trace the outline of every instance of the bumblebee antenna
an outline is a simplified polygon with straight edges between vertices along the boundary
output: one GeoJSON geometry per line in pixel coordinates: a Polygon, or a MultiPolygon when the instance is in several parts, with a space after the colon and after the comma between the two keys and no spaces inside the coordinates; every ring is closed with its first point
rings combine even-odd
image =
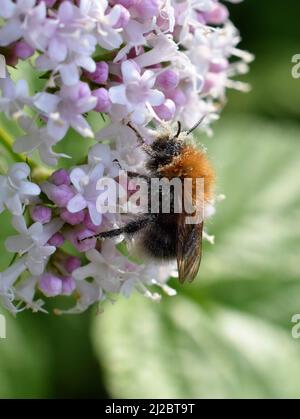
{"type": "Polygon", "coordinates": [[[133,130],[137,137],[138,141],[140,144],[141,145],[145,145],[145,142],[141,135],[138,131],[134,126],[133,127],[129,121],[127,124],[127,126],[133,130]]]}
{"type": "Polygon", "coordinates": [[[177,134],[176,132],[175,138],[178,138],[181,132],[181,123],[179,120],[177,123],[178,127],[177,134]]]}
{"type": "Polygon", "coordinates": [[[187,135],[188,135],[193,132],[196,128],[202,124],[202,122],[206,119],[207,115],[206,113],[191,129],[187,131],[187,135]]]}
{"type": "Polygon", "coordinates": [[[142,149],[149,155],[151,155],[152,151],[151,146],[148,145],[143,138],[137,129],[129,122],[128,121],[127,126],[131,129],[132,129],[135,134],[136,134],[138,142],[142,149]]]}

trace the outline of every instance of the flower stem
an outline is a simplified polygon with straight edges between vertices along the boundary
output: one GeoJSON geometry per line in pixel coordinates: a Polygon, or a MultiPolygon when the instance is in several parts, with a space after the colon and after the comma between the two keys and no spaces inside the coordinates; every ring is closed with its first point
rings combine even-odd
{"type": "Polygon", "coordinates": [[[32,177],[38,180],[43,180],[47,178],[51,175],[53,171],[44,167],[40,166],[33,160],[20,154],[14,152],[13,147],[13,140],[9,134],[0,126],[0,142],[16,162],[22,162],[27,163],[30,167],[32,171],[32,177]]]}
{"type": "Polygon", "coordinates": [[[26,158],[18,154],[13,151],[13,141],[9,134],[1,127],[0,128],[0,141],[4,148],[5,148],[15,161],[20,162],[26,162],[26,158]]]}

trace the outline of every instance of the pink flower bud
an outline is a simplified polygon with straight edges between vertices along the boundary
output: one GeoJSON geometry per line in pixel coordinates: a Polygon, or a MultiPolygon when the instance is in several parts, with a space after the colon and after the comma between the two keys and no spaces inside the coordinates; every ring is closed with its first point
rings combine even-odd
{"type": "Polygon", "coordinates": [[[89,214],[89,212],[86,212],[85,217],[83,223],[84,225],[87,229],[96,231],[97,230],[99,226],[95,226],[93,223],[89,214]]]}
{"type": "Polygon", "coordinates": [[[76,288],[76,284],[75,280],[71,277],[63,277],[62,280],[62,294],[68,296],[70,296],[76,288]]]}
{"type": "Polygon", "coordinates": [[[159,74],[156,80],[157,85],[163,89],[167,90],[174,89],[177,87],[179,80],[179,78],[177,74],[172,70],[167,70],[160,74],[159,74]]]}
{"type": "Polygon", "coordinates": [[[164,103],[162,105],[155,107],[154,108],[155,111],[159,118],[163,120],[167,121],[171,120],[174,116],[176,109],[175,103],[171,100],[170,99],[166,99],[164,103]]]}
{"type": "Polygon", "coordinates": [[[39,288],[44,295],[48,297],[53,297],[61,294],[62,290],[62,282],[61,278],[57,277],[50,273],[46,273],[41,276],[39,284],[39,288]]]}
{"type": "Polygon", "coordinates": [[[113,5],[115,5],[119,4],[123,6],[128,9],[129,8],[134,5],[134,4],[136,0],[112,0],[109,2],[113,5]]]}
{"type": "Polygon", "coordinates": [[[73,198],[74,194],[74,193],[71,187],[67,185],[64,184],[60,186],[56,186],[52,185],[53,186],[51,192],[50,190],[50,194],[47,194],[49,198],[50,199],[59,207],[66,207],[71,198],[73,198]]]}
{"type": "Polygon", "coordinates": [[[61,247],[63,244],[65,240],[63,235],[61,233],[57,232],[49,239],[48,244],[52,246],[59,247],[61,247]]]}
{"type": "Polygon", "coordinates": [[[42,223],[43,224],[50,222],[50,221],[52,217],[52,212],[50,208],[40,205],[36,205],[38,206],[31,207],[30,210],[30,215],[33,221],[42,223]]]}
{"type": "Polygon", "coordinates": [[[77,243],[76,247],[78,251],[83,252],[85,252],[91,249],[94,249],[96,245],[97,241],[97,240],[94,236],[95,233],[92,231],[87,229],[83,229],[78,233],[77,238],[77,243]],[[92,238],[87,238],[90,237],[92,238]]]}
{"type": "Polygon", "coordinates": [[[142,0],[136,0],[134,6],[133,5],[134,10],[139,16],[140,17],[144,19],[148,19],[159,15],[159,4],[158,0],[146,0],[148,1],[142,0]]]}
{"type": "Polygon", "coordinates": [[[24,40],[13,43],[3,50],[3,54],[5,55],[6,63],[11,66],[16,66],[18,62],[19,59],[26,59],[33,55],[34,53],[34,49],[28,45],[24,40]]]}
{"type": "Polygon", "coordinates": [[[30,57],[34,54],[35,50],[24,41],[18,41],[14,46],[14,53],[16,57],[24,60],[30,57]]]}
{"type": "Polygon", "coordinates": [[[70,213],[67,209],[63,209],[60,214],[60,217],[67,223],[74,226],[79,224],[82,223],[85,217],[85,213],[84,210],[79,211],[76,213],[70,213]]]}
{"type": "Polygon", "coordinates": [[[111,107],[111,103],[108,92],[105,88],[100,88],[93,91],[92,90],[92,95],[97,98],[97,104],[94,110],[98,112],[107,112],[109,111],[111,107]]]}
{"type": "Polygon", "coordinates": [[[77,228],[71,230],[71,228],[66,234],[67,238],[81,254],[87,251],[95,248],[97,241],[98,240],[94,237],[95,233],[95,232],[86,228],[83,227],[79,229],[77,228]]]}
{"type": "Polygon", "coordinates": [[[137,269],[137,265],[133,263],[129,262],[126,262],[125,265],[125,269],[131,272],[135,272],[137,269]]]}
{"type": "Polygon", "coordinates": [[[61,89],[62,96],[63,96],[74,102],[74,103],[83,102],[87,99],[89,99],[91,95],[91,91],[89,86],[87,83],[79,81],[76,85],[72,86],[69,86],[63,85],[61,89]]]}
{"type": "MultiPolygon", "coordinates": [[[[142,46],[140,46],[138,50],[138,53],[136,48],[131,48],[129,52],[128,53],[127,58],[133,60],[139,55],[140,55],[145,52],[145,48],[142,46]]],[[[134,62],[139,72],[140,70],[141,72],[141,68],[134,62]]],[[[120,81],[122,82],[122,80],[120,77],[120,81]]],[[[118,81],[117,79],[116,81],[118,81]]]]}
{"type": "Polygon", "coordinates": [[[203,13],[204,19],[205,19],[207,23],[217,25],[223,24],[228,18],[229,17],[229,13],[227,7],[223,5],[218,3],[214,7],[212,11],[203,13]]]}
{"type": "Polygon", "coordinates": [[[68,171],[64,169],[59,169],[52,174],[49,180],[49,181],[53,183],[57,186],[60,186],[64,184],[66,185],[70,185],[70,179],[68,171]]]}
{"type": "Polygon", "coordinates": [[[113,28],[117,29],[126,27],[130,19],[130,14],[128,10],[124,7],[121,5],[116,6],[119,8],[120,12],[120,16],[118,20],[114,25],[113,28]]]}
{"type": "Polygon", "coordinates": [[[109,67],[107,63],[103,61],[101,61],[96,63],[96,70],[92,73],[85,71],[84,73],[86,77],[95,83],[99,84],[103,84],[107,81],[109,72],[109,67]]]}
{"type": "Polygon", "coordinates": [[[196,12],[196,17],[198,22],[202,24],[206,24],[206,22],[205,18],[202,13],[203,12],[196,12]]]}
{"type": "Polygon", "coordinates": [[[202,90],[202,93],[209,93],[218,83],[218,74],[216,73],[208,73],[205,80],[202,90]]]}
{"type": "Polygon", "coordinates": [[[78,258],[74,256],[70,256],[66,258],[64,262],[64,266],[67,271],[67,272],[71,274],[74,270],[78,269],[81,265],[81,260],[78,258]]]}
{"type": "Polygon", "coordinates": [[[57,1],[58,0],[43,0],[47,7],[53,7],[57,1]]]}
{"type": "Polygon", "coordinates": [[[213,73],[219,73],[228,69],[228,64],[229,66],[228,60],[224,58],[216,58],[215,60],[214,58],[210,64],[209,71],[213,73]]]}
{"type": "Polygon", "coordinates": [[[4,55],[5,55],[6,64],[10,66],[16,66],[18,63],[18,57],[14,54],[14,50],[12,48],[7,50],[6,50],[4,55]]]}
{"type": "Polygon", "coordinates": [[[183,106],[186,104],[187,100],[185,94],[179,89],[175,89],[174,91],[168,92],[168,98],[172,100],[176,105],[177,106],[183,106]]]}

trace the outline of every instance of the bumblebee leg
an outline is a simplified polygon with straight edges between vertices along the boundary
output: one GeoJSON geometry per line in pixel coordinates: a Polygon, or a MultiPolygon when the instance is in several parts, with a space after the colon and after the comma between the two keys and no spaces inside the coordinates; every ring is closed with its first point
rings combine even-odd
{"type": "Polygon", "coordinates": [[[146,227],[146,226],[152,222],[152,218],[148,216],[149,217],[142,218],[132,221],[128,222],[125,226],[120,228],[108,231],[102,232],[97,235],[93,237],[100,238],[113,238],[118,236],[122,234],[126,234],[131,235],[146,227]]]}
{"type": "MultiPolygon", "coordinates": [[[[128,177],[133,178],[138,177],[143,179],[149,182],[150,182],[150,178],[149,176],[145,174],[141,174],[134,172],[130,171],[126,171],[128,177]]],[[[122,167],[118,159],[114,159],[113,162],[117,164],[120,170],[122,167]]]]}

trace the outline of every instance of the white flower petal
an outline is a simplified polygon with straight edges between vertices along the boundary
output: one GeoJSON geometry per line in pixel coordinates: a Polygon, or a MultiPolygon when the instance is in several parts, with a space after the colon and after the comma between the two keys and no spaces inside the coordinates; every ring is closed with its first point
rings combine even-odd
{"type": "Polygon", "coordinates": [[[67,207],[68,211],[72,213],[76,213],[82,210],[87,207],[87,203],[83,196],[81,194],[77,194],[69,201],[67,207]]]}
{"type": "Polygon", "coordinates": [[[30,174],[30,167],[25,163],[15,163],[10,169],[8,173],[8,176],[13,179],[13,184],[14,182],[14,181],[19,180],[26,179],[30,174]]]}
{"type": "Polygon", "coordinates": [[[139,110],[138,108],[133,112],[131,116],[131,120],[138,125],[141,125],[145,123],[146,117],[149,112],[148,112],[146,107],[142,105],[139,110]]]}
{"type": "Polygon", "coordinates": [[[80,134],[84,137],[86,137],[93,138],[94,136],[93,132],[85,118],[81,115],[75,115],[70,122],[70,124],[72,127],[74,129],[80,134]]]}
{"type": "Polygon", "coordinates": [[[26,80],[22,79],[17,81],[15,87],[16,95],[19,97],[27,98],[29,95],[29,90],[28,85],[26,80]]]}
{"type": "Polygon", "coordinates": [[[25,234],[25,236],[28,232],[27,226],[25,220],[26,219],[22,216],[14,216],[12,220],[12,224],[16,231],[17,231],[22,234],[25,234]]]}
{"type": "Polygon", "coordinates": [[[57,108],[58,102],[59,104],[60,99],[57,95],[44,92],[43,93],[39,93],[35,96],[34,101],[35,106],[42,111],[49,115],[55,112],[57,108]]]}
{"type": "Polygon", "coordinates": [[[61,119],[57,120],[58,119],[53,119],[50,117],[47,124],[47,129],[48,135],[52,136],[55,139],[59,141],[60,140],[65,136],[69,128],[69,124],[65,121],[61,119]]]}
{"type": "Polygon", "coordinates": [[[136,63],[135,65],[135,62],[131,60],[126,60],[128,61],[124,61],[121,66],[123,79],[124,83],[128,84],[127,83],[136,81],[136,82],[140,81],[141,78],[140,73],[138,70],[138,67],[136,63]]]}
{"type": "Polygon", "coordinates": [[[12,236],[7,238],[5,242],[5,246],[8,251],[14,253],[21,253],[28,250],[32,244],[32,242],[31,238],[25,236],[15,235],[17,236],[12,236]]]}
{"type": "Polygon", "coordinates": [[[37,222],[30,226],[28,230],[28,234],[35,240],[40,238],[43,232],[43,225],[41,223],[37,222]]]}
{"type": "Polygon", "coordinates": [[[106,16],[107,16],[109,25],[112,27],[117,23],[120,18],[120,17],[122,13],[122,7],[121,9],[120,5],[115,5],[106,16]]]}
{"type": "Polygon", "coordinates": [[[98,267],[92,264],[88,264],[88,265],[79,268],[72,272],[72,276],[77,280],[83,280],[87,278],[92,277],[97,273],[97,271],[98,267]]]}
{"type": "Polygon", "coordinates": [[[5,25],[0,28],[0,46],[6,46],[21,38],[22,34],[22,29],[19,21],[14,19],[15,20],[8,21],[5,25]]]}
{"type": "Polygon", "coordinates": [[[88,203],[88,208],[90,217],[94,225],[98,226],[101,225],[102,219],[102,214],[98,212],[96,205],[91,203],[88,203]]]}
{"type": "Polygon", "coordinates": [[[39,186],[34,183],[26,181],[22,181],[20,187],[19,191],[25,195],[27,195],[38,196],[41,192],[39,186]]]}
{"type": "Polygon", "coordinates": [[[9,0],[5,0],[1,5],[0,12],[0,16],[4,18],[4,19],[8,19],[12,17],[16,8],[16,6],[13,1],[9,0]]]}
{"type": "Polygon", "coordinates": [[[94,72],[96,69],[96,64],[94,60],[91,57],[82,55],[77,58],[76,59],[76,64],[81,67],[90,72],[94,72]]]}
{"type": "Polygon", "coordinates": [[[68,86],[71,86],[76,84],[79,80],[79,71],[77,66],[73,63],[68,63],[70,64],[65,64],[61,65],[60,69],[60,73],[62,78],[63,83],[68,86]]]}
{"type": "Polygon", "coordinates": [[[128,101],[126,95],[126,89],[125,85],[121,85],[117,86],[114,86],[109,89],[109,96],[112,103],[117,103],[123,105],[127,105],[128,101]]]}
{"type": "Polygon", "coordinates": [[[101,162],[107,167],[111,166],[112,159],[111,150],[109,146],[105,144],[97,144],[91,148],[88,155],[89,163],[90,164],[101,162]]]}
{"type": "Polygon", "coordinates": [[[76,189],[78,191],[82,191],[82,181],[85,177],[86,179],[87,174],[82,168],[78,167],[74,169],[73,169],[70,174],[70,178],[72,183],[76,189]]]}
{"type": "Polygon", "coordinates": [[[98,182],[103,176],[104,170],[104,166],[102,163],[98,163],[95,167],[93,167],[89,174],[90,181],[94,183],[94,184],[98,182]]]}
{"type": "Polygon", "coordinates": [[[58,62],[62,62],[66,59],[68,52],[67,46],[65,43],[61,42],[56,38],[50,40],[49,45],[48,52],[50,59],[55,61],[58,62]]]}
{"type": "Polygon", "coordinates": [[[14,215],[18,216],[22,215],[23,211],[22,204],[20,198],[18,194],[16,194],[12,196],[7,198],[5,202],[6,206],[10,212],[14,215]]]}
{"type": "Polygon", "coordinates": [[[4,271],[0,273],[0,294],[4,292],[14,285],[14,283],[25,270],[26,268],[24,260],[24,258],[22,258],[15,262],[9,267],[4,271]]]}
{"type": "Polygon", "coordinates": [[[151,90],[150,94],[149,92],[149,97],[148,99],[149,103],[153,106],[158,106],[160,105],[164,102],[165,98],[164,94],[158,90],[151,90]]]}

